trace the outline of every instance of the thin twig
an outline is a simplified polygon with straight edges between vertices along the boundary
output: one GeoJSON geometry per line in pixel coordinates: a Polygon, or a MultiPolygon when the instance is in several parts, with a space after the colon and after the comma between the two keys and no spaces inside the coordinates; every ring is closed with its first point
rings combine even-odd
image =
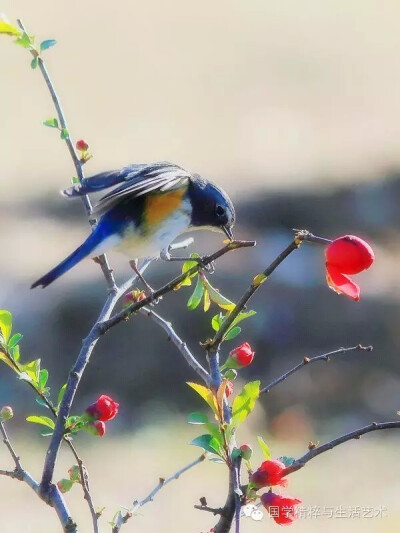
{"type": "Polygon", "coordinates": [[[319,361],[324,361],[329,362],[332,357],[348,354],[349,352],[364,351],[369,352],[373,350],[373,346],[364,346],[360,345],[346,348],[340,348],[336,350],[320,355],[311,358],[305,357],[304,358],[301,363],[300,363],[285,373],[260,390],[260,393],[268,393],[275,386],[287,379],[291,375],[305,366],[312,363],[319,361]]]}
{"type": "Polygon", "coordinates": [[[209,374],[197,360],[189,349],[187,345],[177,334],[174,330],[172,324],[164,319],[154,311],[149,308],[143,308],[139,311],[144,315],[149,317],[156,323],[162,327],[167,333],[168,339],[172,341],[181,353],[187,362],[199,375],[206,384],[209,384],[210,380],[209,374]]]}
{"type": "Polygon", "coordinates": [[[203,258],[201,263],[194,266],[186,272],[178,276],[156,291],[151,295],[140,301],[132,304],[109,319],[104,321],[99,324],[100,334],[103,334],[111,328],[128,318],[131,314],[148,305],[160,297],[174,290],[185,279],[190,275],[194,274],[199,271],[202,267],[206,266],[229,252],[241,248],[252,247],[255,245],[255,241],[234,241],[227,244],[222,248],[210,255],[203,258]]]}
{"type": "MultiPolygon", "coordinates": [[[[45,62],[40,56],[36,56],[36,52],[31,50],[32,57],[37,57],[38,65],[49,91],[56,110],[57,115],[62,129],[69,131],[65,139],[65,141],[76,171],[78,179],[81,182],[84,178],[83,166],[76,153],[74,148],[74,144],[72,140],[61,104],[60,99],[56,91],[53,83],[49,75],[45,62]]],[[[113,273],[105,254],[104,254],[99,257],[99,263],[103,272],[109,291],[116,291],[116,285],[113,273]]],[[[91,201],[87,195],[83,195],[82,200],[87,215],[89,218],[92,210],[91,201]]],[[[27,33],[23,22],[19,19],[16,20],[20,28],[23,32],[27,33]]],[[[93,228],[95,225],[95,220],[89,219],[90,224],[93,228]]]]}
{"type": "Polygon", "coordinates": [[[118,533],[123,525],[130,519],[137,510],[153,500],[155,495],[163,488],[172,481],[176,480],[184,473],[191,469],[195,466],[203,462],[206,456],[207,455],[203,454],[196,459],[166,478],[160,478],[159,482],[154,488],[146,497],[141,500],[138,500],[134,502],[130,510],[124,515],[120,512],[118,514],[114,525],[112,529],[112,533],[118,533]]]}
{"type": "Polygon", "coordinates": [[[276,269],[293,251],[298,249],[303,241],[307,241],[322,244],[326,244],[332,241],[315,236],[306,230],[296,230],[295,238],[275,259],[263,272],[254,278],[251,284],[234,308],[225,319],[211,341],[207,343],[207,349],[210,354],[218,352],[219,347],[225,335],[234,321],[247,304],[253,295],[276,269]]]}
{"type": "Polygon", "coordinates": [[[237,488],[238,482],[238,477],[237,472],[240,468],[241,457],[240,457],[234,461],[233,464],[229,470],[229,486],[227,498],[224,506],[222,510],[220,518],[214,528],[214,533],[230,533],[232,525],[236,513],[236,509],[242,504],[236,504],[238,495],[234,490],[241,490],[237,488]]]}
{"type": "Polygon", "coordinates": [[[49,505],[55,508],[57,514],[63,527],[63,530],[67,533],[78,533],[76,525],[72,519],[64,498],[56,486],[46,498],[41,496],[39,485],[29,473],[24,470],[18,455],[15,451],[9,439],[3,422],[0,422],[0,431],[3,437],[3,441],[7,448],[15,464],[15,468],[14,471],[10,471],[0,470],[0,475],[4,475],[24,482],[40,497],[49,505]]]}
{"type": "Polygon", "coordinates": [[[11,456],[12,456],[17,471],[21,471],[23,470],[18,456],[14,450],[10,442],[3,422],[0,422],[0,430],[2,434],[3,438],[3,442],[6,446],[9,451],[11,456]]]}
{"type": "Polygon", "coordinates": [[[223,508],[213,508],[206,505],[194,505],[194,507],[195,509],[211,513],[215,516],[218,515],[222,515],[224,511],[223,512],[223,508]]]}
{"type": "Polygon", "coordinates": [[[389,429],[400,429],[400,421],[393,421],[391,422],[386,422],[378,423],[374,422],[368,425],[343,435],[324,444],[314,448],[298,459],[288,467],[285,470],[283,476],[294,472],[304,467],[305,464],[317,456],[341,444],[353,439],[358,439],[365,434],[373,431],[389,429]]]}

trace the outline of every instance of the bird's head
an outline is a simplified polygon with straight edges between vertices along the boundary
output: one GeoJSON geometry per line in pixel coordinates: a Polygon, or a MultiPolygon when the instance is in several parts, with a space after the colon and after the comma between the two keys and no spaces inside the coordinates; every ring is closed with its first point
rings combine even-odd
{"type": "Polygon", "coordinates": [[[235,212],[234,207],[229,197],[223,190],[207,180],[195,174],[190,182],[189,191],[189,195],[192,207],[192,218],[191,223],[194,228],[206,228],[211,230],[224,232],[231,241],[233,237],[232,229],[235,222],[235,212]]]}

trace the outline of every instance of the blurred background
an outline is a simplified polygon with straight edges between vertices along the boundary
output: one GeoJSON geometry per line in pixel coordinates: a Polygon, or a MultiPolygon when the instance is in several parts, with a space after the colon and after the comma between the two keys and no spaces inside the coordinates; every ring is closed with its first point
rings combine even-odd
{"type": "MultiPolygon", "coordinates": [[[[255,444],[258,433],[271,443],[273,455],[302,455],[309,440],[323,441],[375,420],[394,420],[400,405],[400,317],[399,262],[400,134],[399,3],[394,0],[301,1],[255,0],[154,1],[121,0],[116,4],[72,0],[55,5],[53,1],[1,0],[0,9],[13,22],[19,16],[36,39],[57,38],[58,46],[46,52],[45,59],[64,108],[72,137],[86,139],[95,157],[84,167],[87,175],[135,162],[170,160],[212,179],[227,189],[238,209],[236,238],[257,239],[257,248],[230,254],[220,260],[211,281],[232,299],[238,298],[255,274],[265,267],[291,239],[291,228],[306,228],[329,239],[348,233],[365,237],[377,253],[373,269],[357,277],[362,293],[358,303],[329,291],[325,283],[323,249],[308,244],[290,257],[256,296],[250,305],[258,314],[244,324],[243,333],[227,349],[248,340],[257,352],[252,367],[242,372],[243,379],[272,380],[305,357],[360,343],[375,345],[372,353],[358,353],[309,366],[263,397],[240,441],[255,444]]],[[[81,202],[65,202],[57,192],[68,185],[75,172],[65,146],[55,130],[42,126],[43,121],[56,115],[40,72],[29,69],[30,55],[3,35],[0,41],[1,84],[0,203],[1,248],[0,277],[0,307],[13,311],[15,330],[23,333],[22,360],[40,357],[50,373],[53,391],[61,386],[107,294],[99,266],[87,260],[46,290],[29,291],[30,284],[73,250],[89,232],[81,202]]],[[[157,481],[196,457],[197,451],[185,443],[198,434],[195,427],[186,427],[186,414],[203,406],[184,383],[197,378],[162,331],[146,318],[138,315],[100,340],[77,395],[74,412],[79,413],[101,393],[109,394],[122,404],[119,417],[108,425],[108,438],[98,441],[78,437],[90,471],[96,505],[106,507],[102,532],[118,506],[146,495],[157,481]]],[[[380,433],[346,445],[320,457],[290,479],[290,494],[303,500],[305,506],[386,506],[384,519],[300,519],[291,527],[297,531],[391,532],[400,525],[399,478],[393,463],[397,461],[399,435],[380,433]]],[[[203,464],[163,491],[126,526],[126,531],[205,532],[213,525],[213,518],[192,508],[205,495],[211,505],[220,506],[225,498],[225,470],[217,465],[203,464]]],[[[0,373],[0,403],[13,405],[16,415],[9,430],[27,468],[38,476],[47,442],[35,437],[37,427],[26,428],[25,416],[42,412],[29,391],[3,366],[0,373]]],[[[59,530],[52,510],[41,507],[25,486],[0,477],[2,497],[1,532],[59,530]]],[[[173,323],[200,360],[205,357],[198,343],[209,335],[212,313],[187,312],[188,288],[165,297],[156,310],[173,323]]],[[[156,288],[176,274],[180,267],[154,263],[147,272],[148,281],[156,288]]],[[[222,245],[218,234],[197,234],[193,251],[208,253],[222,245]]],[[[71,506],[84,531],[91,530],[77,486],[71,494],[71,506]]],[[[125,259],[111,253],[110,259],[120,282],[130,274],[125,259]]],[[[266,517],[260,523],[245,519],[244,533],[278,527],[266,517]]],[[[56,471],[61,479],[72,461],[66,449],[56,471]]],[[[0,466],[6,468],[10,460],[4,448],[0,448],[0,466]]]]}

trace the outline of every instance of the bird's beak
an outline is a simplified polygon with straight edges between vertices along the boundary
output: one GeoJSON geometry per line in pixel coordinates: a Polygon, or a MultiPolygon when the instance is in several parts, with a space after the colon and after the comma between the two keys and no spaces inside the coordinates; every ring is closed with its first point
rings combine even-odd
{"type": "Polygon", "coordinates": [[[232,241],[234,240],[232,231],[230,227],[231,226],[225,225],[221,227],[222,228],[225,234],[226,234],[230,241],[232,241]]]}

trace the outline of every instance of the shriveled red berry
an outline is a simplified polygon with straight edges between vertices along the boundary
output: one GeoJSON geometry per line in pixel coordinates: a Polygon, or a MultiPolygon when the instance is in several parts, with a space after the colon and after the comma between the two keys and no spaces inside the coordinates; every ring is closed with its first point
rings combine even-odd
{"type": "Polygon", "coordinates": [[[296,518],[296,506],[301,503],[301,500],[293,498],[283,497],[271,492],[261,495],[261,500],[262,504],[278,525],[290,525],[296,518]]]}
{"type": "Polygon", "coordinates": [[[85,411],[88,415],[94,419],[102,421],[107,421],[111,420],[116,416],[118,412],[119,404],[107,395],[101,395],[96,402],[87,407],[85,411]]]}
{"type": "Polygon", "coordinates": [[[283,479],[284,473],[286,468],[285,464],[278,460],[268,460],[263,462],[259,468],[252,474],[250,480],[258,489],[263,487],[270,486],[278,485],[285,486],[287,485],[287,480],[283,479]]]}

